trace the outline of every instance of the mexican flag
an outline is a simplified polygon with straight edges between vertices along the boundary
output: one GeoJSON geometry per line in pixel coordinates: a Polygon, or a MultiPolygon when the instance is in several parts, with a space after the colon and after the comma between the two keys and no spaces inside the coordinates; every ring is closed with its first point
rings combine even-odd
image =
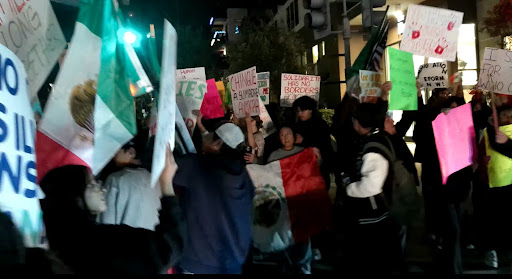
{"type": "Polygon", "coordinates": [[[253,241],[256,247],[264,251],[270,252],[283,249],[294,243],[307,241],[309,237],[320,232],[329,226],[330,222],[331,203],[317,161],[316,156],[310,147],[297,154],[265,165],[257,165],[253,164],[246,166],[256,190],[254,200],[253,241]]]}
{"type": "Polygon", "coordinates": [[[151,89],[151,85],[132,47],[122,39],[126,31],[122,28],[120,11],[116,0],[82,0],[73,36],[65,60],[56,80],[54,90],[49,99],[37,135],[37,148],[38,180],[42,179],[47,172],[54,168],[71,164],[90,166],[94,174],[99,173],[121,146],[131,139],[136,133],[135,105],[132,94],[142,88],[147,91],[151,89]]]}

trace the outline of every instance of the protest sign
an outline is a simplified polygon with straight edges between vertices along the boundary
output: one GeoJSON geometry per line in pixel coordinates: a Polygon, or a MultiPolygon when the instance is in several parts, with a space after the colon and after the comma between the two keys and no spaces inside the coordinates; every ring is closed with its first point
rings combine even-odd
{"type": "Polygon", "coordinates": [[[276,132],[276,129],[274,124],[265,106],[264,106],[262,101],[260,99],[260,120],[263,122],[262,127],[262,133],[265,138],[275,132],[276,132]]]}
{"type": "Polygon", "coordinates": [[[449,176],[454,173],[470,165],[477,160],[477,151],[474,126],[473,122],[471,104],[464,105],[450,110],[448,114],[440,113],[432,123],[441,171],[443,184],[446,184],[449,176]]]}
{"type": "Polygon", "coordinates": [[[418,72],[418,80],[423,87],[431,89],[438,88],[445,88],[449,87],[448,78],[447,64],[444,62],[438,62],[434,63],[430,63],[426,64],[420,66],[418,72]]]}
{"type": "Polygon", "coordinates": [[[0,43],[15,53],[17,57],[21,60],[25,67],[29,84],[29,88],[30,98],[32,103],[37,102],[37,93],[47,78],[63,51],[67,43],[58,22],[49,0],[40,0],[36,1],[0,1],[0,43]]]}
{"type": "Polygon", "coordinates": [[[223,105],[224,103],[225,105],[226,91],[223,81],[218,81],[215,83],[221,99],[223,105]]]}
{"type": "MultiPolygon", "coordinates": [[[[497,152],[493,150],[489,142],[488,133],[487,128],[484,133],[486,144],[486,152],[487,156],[490,156],[490,160],[488,164],[489,186],[491,188],[507,186],[512,185],[512,159],[497,152]]],[[[512,138],[512,125],[500,126],[499,129],[501,131],[510,138],[512,138]]]]}
{"type": "Polygon", "coordinates": [[[457,52],[457,46],[459,35],[459,30],[462,23],[464,13],[451,10],[437,8],[411,4],[408,8],[406,21],[400,49],[421,56],[438,58],[450,61],[455,61],[457,52]]]}
{"type": "Polygon", "coordinates": [[[412,56],[413,54],[389,47],[387,48],[388,58],[386,61],[387,73],[392,84],[392,88],[389,99],[389,110],[417,110],[417,97],[416,80],[412,56]]]}
{"type": "Polygon", "coordinates": [[[233,112],[236,118],[244,118],[246,112],[250,112],[251,116],[259,115],[260,112],[259,103],[260,98],[258,92],[258,86],[257,79],[256,66],[232,75],[229,78],[233,108],[233,112]]]}
{"type": "Polygon", "coordinates": [[[381,77],[380,73],[370,71],[360,70],[359,72],[361,93],[360,96],[360,102],[371,102],[375,103],[377,100],[377,98],[381,96],[381,91],[380,87],[382,84],[381,77]]]}
{"type": "Polygon", "coordinates": [[[172,151],[174,150],[175,142],[176,104],[176,81],[177,47],[177,32],[168,20],[164,20],[163,54],[162,59],[162,69],[161,76],[166,78],[162,78],[160,81],[159,108],[157,118],[157,132],[155,138],[153,157],[151,176],[151,187],[155,186],[165,166],[166,154],[167,146],[172,151]]]}
{"type": "Polygon", "coordinates": [[[268,72],[264,72],[262,73],[258,73],[258,85],[259,95],[264,105],[268,105],[269,103],[269,96],[270,98],[269,91],[270,73],[268,72]]]}
{"type": "Polygon", "coordinates": [[[199,110],[200,108],[207,90],[207,83],[199,80],[180,80],[178,83],[178,90],[176,93],[176,102],[180,111],[181,111],[183,117],[189,133],[191,136],[195,128],[196,122],[196,117],[193,113],[194,110],[199,110]]]}
{"type": "Polygon", "coordinates": [[[45,197],[36,183],[37,173],[35,159],[35,126],[34,114],[29,101],[29,95],[27,85],[25,81],[27,77],[24,66],[14,53],[0,44],[0,171],[0,210],[9,216],[22,234],[25,246],[34,247],[41,245],[42,221],[42,215],[39,204],[39,199],[45,197]]]}
{"type": "Polygon", "coordinates": [[[293,74],[289,74],[283,73],[281,81],[281,107],[291,107],[294,101],[298,98],[304,96],[308,96],[314,99],[318,102],[319,98],[320,88],[320,83],[321,79],[319,76],[305,75],[293,74]]]}
{"type": "Polygon", "coordinates": [[[507,50],[491,48],[485,48],[485,50],[481,65],[479,80],[479,85],[481,89],[486,90],[493,91],[497,93],[512,95],[512,50],[507,50]]]}
{"type": "Polygon", "coordinates": [[[209,119],[220,118],[224,117],[224,112],[221,99],[214,79],[209,79],[211,80],[207,80],[207,91],[204,97],[200,110],[202,115],[204,119],[209,119]]]}
{"type": "Polygon", "coordinates": [[[197,80],[206,82],[206,78],[205,69],[204,67],[196,67],[198,68],[194,68],[180,69],[176,70],[176,78],[177,82],[179,82],[185,80],[197,80]]]}

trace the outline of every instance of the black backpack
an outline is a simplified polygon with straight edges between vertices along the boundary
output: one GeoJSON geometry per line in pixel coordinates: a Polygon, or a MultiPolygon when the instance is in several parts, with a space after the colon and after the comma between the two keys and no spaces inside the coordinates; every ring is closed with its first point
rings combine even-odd
{"type": "Polygon", "coordinates": [[[381,151],[390,162],[390,172],[393,176],[392,185],[392,189],[389,191],[383,191],[383,198],[387,203],[390,215],[399,223],[403,225],[410,225],[420,209],[420,204],[419,195],[416,188],[415,176],[406,168],[403,161],[396,157],[395,151],[392,143],[387,136],[385,138],[389,144],[389,148],[382,144],[377,142],[371,142],[365,145],[364,150],[364,154],[370,148],[375,148],[381,151]]]}

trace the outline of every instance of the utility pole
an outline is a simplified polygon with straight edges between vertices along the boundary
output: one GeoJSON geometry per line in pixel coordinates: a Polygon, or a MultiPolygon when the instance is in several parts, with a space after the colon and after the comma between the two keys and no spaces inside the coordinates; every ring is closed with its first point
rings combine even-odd
{"type": "Polygon", "coordinates": [[[343,18],[343,31],[344,47],[345,57],[344,55],[345,61],[345,81],[349,75],[350,70],[351,66],[350,44],[351,35],[350,22],[347,15],[347,8],[346,1],[348,0],[343,0],[343,11],[344,9],[343,18]]]}

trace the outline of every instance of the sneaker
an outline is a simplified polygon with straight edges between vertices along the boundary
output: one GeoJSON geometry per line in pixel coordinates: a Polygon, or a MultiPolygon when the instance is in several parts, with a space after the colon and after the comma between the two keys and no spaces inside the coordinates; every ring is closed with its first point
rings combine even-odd
{"type": "Polygon", "coordinates": [[[489,267],[497,269],[498,267],[498,259],[497,254],[495,250],[490,250],[492,251],[488,251],[485,255],[484,261],[485,265],[489,266],[489,267]]]}

